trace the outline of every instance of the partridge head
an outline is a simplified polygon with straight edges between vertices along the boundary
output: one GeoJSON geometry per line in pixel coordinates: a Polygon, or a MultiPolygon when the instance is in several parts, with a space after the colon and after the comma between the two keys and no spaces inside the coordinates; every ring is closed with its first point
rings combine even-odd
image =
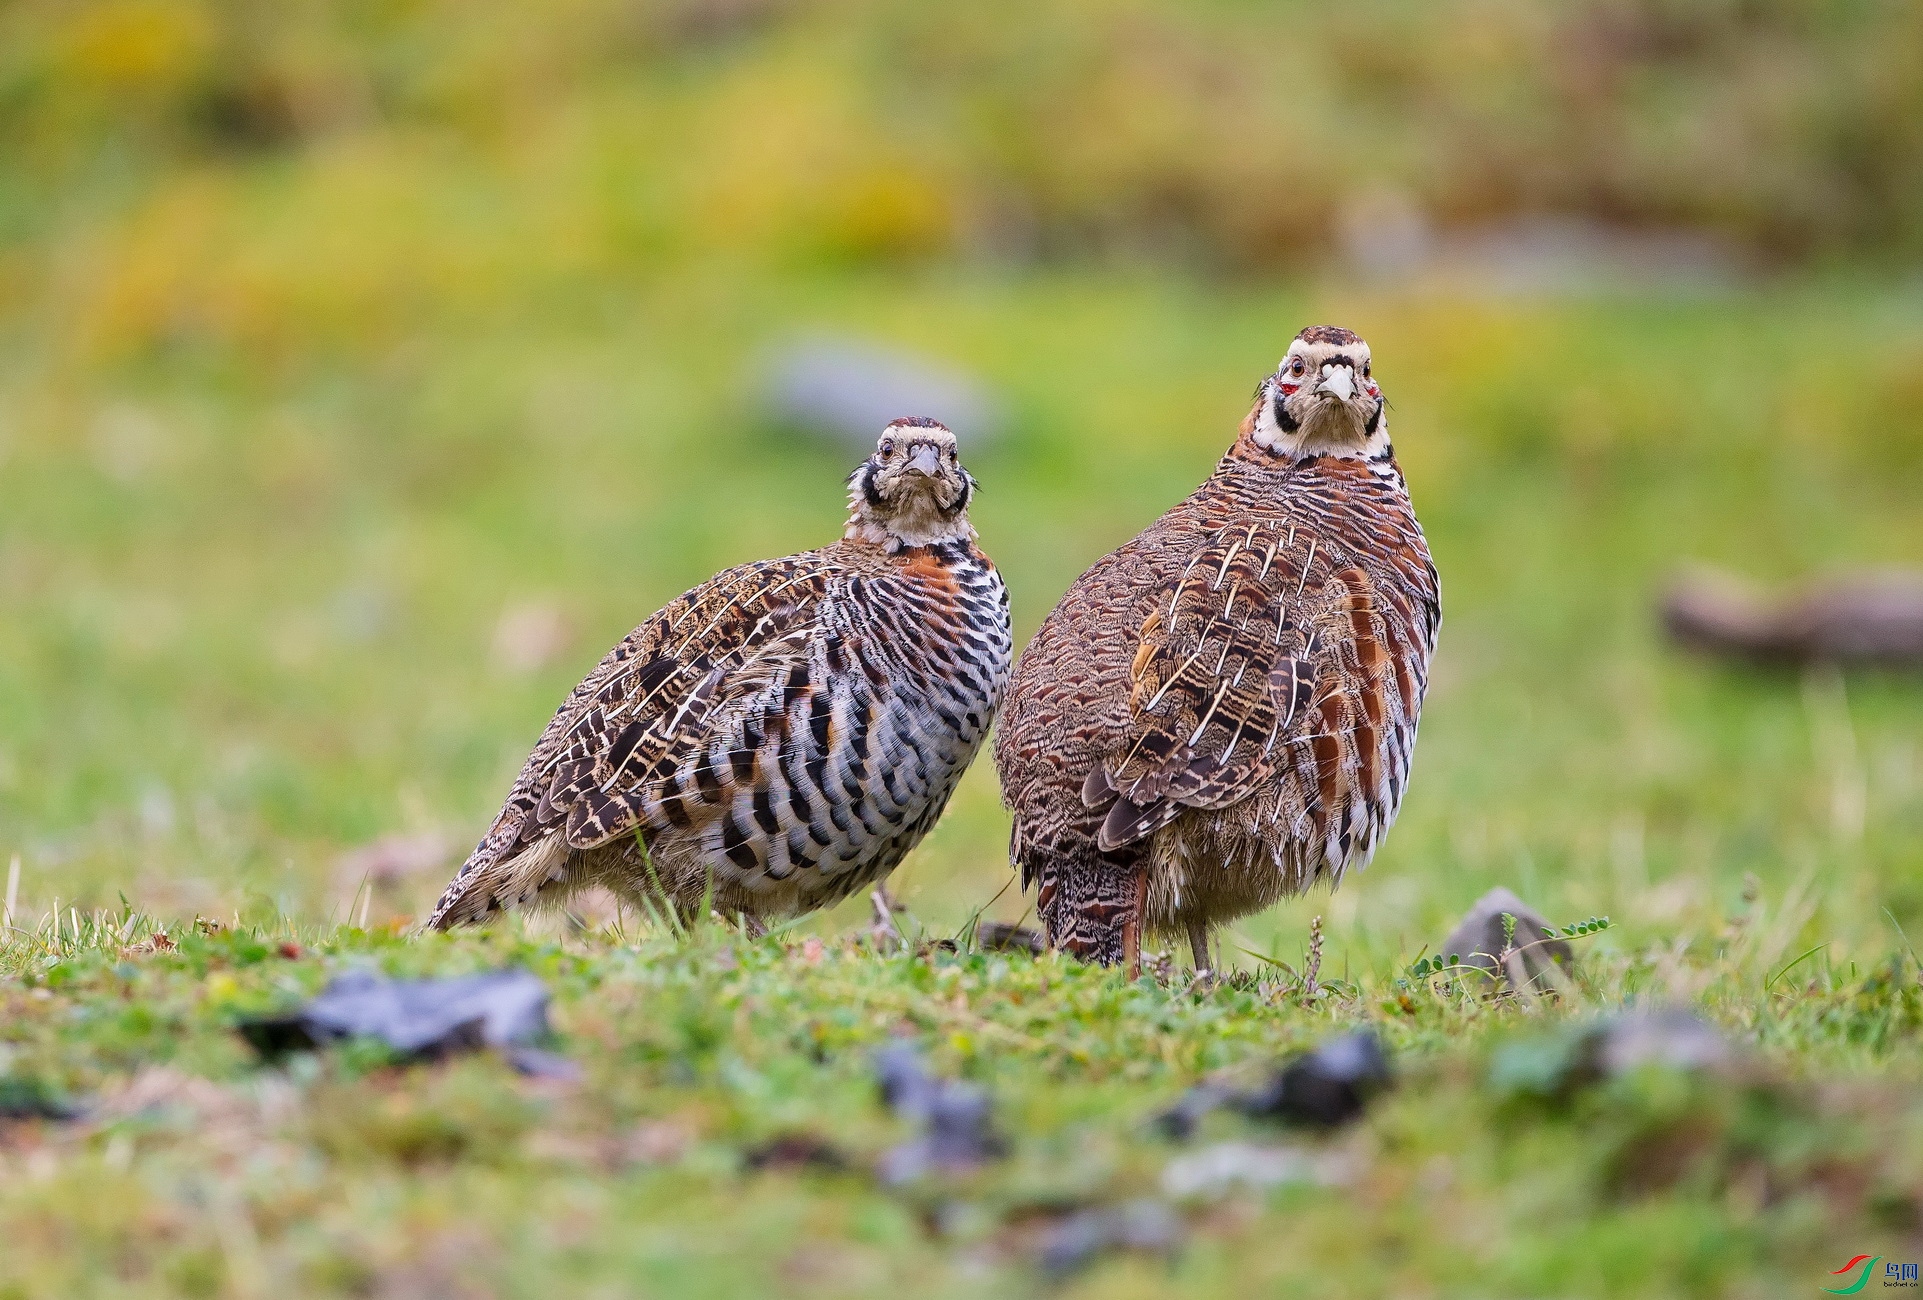
{"type": "Polygon", "coordinates": [[[1307,327],[1291,342],[1275,373],[1261,383],[1248,437],[1263,450],[1286,459],[1328,454],[1369,457],[1388,446],[1384,399],[1373,377],[1369,346],[1355,333],[1337,326],[1307,327]]]}
{"type": "Polygon", "coordinates": [[[977,482],[959,463],[955,434],[929,417],[909,417],[893,421],[883,430],[873,454],[849,476],[850,512],[845,538],[879,544],[891,553],[906,548],[973,539],[976,535],[966,516],[977,482]]]}

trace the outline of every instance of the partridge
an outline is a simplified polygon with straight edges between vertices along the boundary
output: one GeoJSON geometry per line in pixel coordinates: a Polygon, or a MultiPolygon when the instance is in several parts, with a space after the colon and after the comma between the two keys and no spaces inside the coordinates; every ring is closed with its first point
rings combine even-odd
{"type": "Polygon", "coordinates": [[[872,455],[849,478],[851,510],[842,540],[818,550],[730,569],[689,591],[639,625],[571,692],[540,738],[496,819],[436,906],[428,924],[442,929],[598,882],[629,901],[691,917],[707,907],[754,924],[832,904],[884,879],[935,823],[990,727],[1008,682],[1012,649],[1006,589],[967,519],[975,481],[959,464],[954,434],[932,419],[890,423],[872,455]]]}
{"type": "Polygon", "coordinates": [[[1053,945],[1085,960],[1137,968],[1144,933],[1188,937],[1198,969],[1208,969],[1210,929],[1364,865],[1390,828],[1405,790],[1440,614],[1438,578],[1391,447],[1384,405],[1365,342],[1345,329],[1317,325],[1295,337],[1276,372],[1262,381],[1234,444],[1197,491],[1076,581],[1020,656],[996,739],[995,757],[1012,823],[1011,854],[1053,945]]]}

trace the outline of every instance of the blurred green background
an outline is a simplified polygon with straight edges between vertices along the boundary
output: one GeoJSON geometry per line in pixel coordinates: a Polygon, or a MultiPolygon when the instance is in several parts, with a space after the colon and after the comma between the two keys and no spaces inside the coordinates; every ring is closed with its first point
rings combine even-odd
{"type": "MultiPolygon", "coordinates": [[[[1334,320],[1370,338],[1404,466],[1444,578],[1446,623],[1410,798],[1384,852],[1336,897],[1300,901],[1238,927],[1249,948],[1291,947],[1321,911],[1338,961],[1407,960],[1489,885],[1507,883],[1561,921],[1607,912],[1624,924],[1603,942],[1684,952],[1764,899],[1781,946],[1828,939],[1832,959],[1889,949],[1893,919],[1923,930],[1923,686],[1901,676],[1755,673],[1677,657],[1659,642],[1651,595],[1680,561],[1706,559],[1768,581],[1923,558],[1923,9],[1897,0],[1493,0],[1316,4],[710,0],[13,3],[0,18],[0,858],[21,855],[21,912],[129,900],[164,913],[344,915],[371,871],[373,918],[419,915],[486,823],[549,711],[610,643],[670,596],[726,565],[821,544],[837,535],[850,452],[786,428],[761,402],[764,358],[786,338],[825,333],[911,349],[978,376],[1008,408],[1000,436],[962,445],[984,487],[976,518],[1026,636],[1081,569],[1189,491],[1231,438],[1251,388],[1303,324],[1334,320]]],[[[949,932],[978,907],[1021,915],[989,763],[895,880],[918,917],[949,932]]]]}

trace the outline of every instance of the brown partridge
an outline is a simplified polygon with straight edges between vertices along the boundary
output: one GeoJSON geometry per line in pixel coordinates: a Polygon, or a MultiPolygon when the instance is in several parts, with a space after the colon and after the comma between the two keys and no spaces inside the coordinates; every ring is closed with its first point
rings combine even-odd
{"type": "Polygon", "coordinates": [[[1140,535],[1087,570],[1046,619],[1019,659],[994,748],[1005,800],[1014,817],[1010,851],[1053,945],[1088,960],[1137,968],[1143,932],[1188,936],[1198,969],[1209,969],[1209,929],[1327,880],[1332,886],[1370,857],[1391,824],[1405,790],[1440,612],[1438,578],[1394,455],[1367,344],[1344,328],[1306,328],[1259,390],[1236,440],[1209,479],[1140,535]]]}
{"type": "Polygon", "coordinates": [[[729,570],[686,593],[637,627],[571,693],[541,736],[494,824],[445,892],[428,923],[443,929],[500,909],[599,883],[637,904],[665,905],[687,918],[706,906],[754,922],[830,905],[885,878],[933,825],[989,728],[1007,685],[1012,651],[1006,590],[976,540],[966,512],[976,483],[959,464],[953,433],[930,419],[892,423],[850,481],[851,513],[842,540],[822,549],[729,570]]]}

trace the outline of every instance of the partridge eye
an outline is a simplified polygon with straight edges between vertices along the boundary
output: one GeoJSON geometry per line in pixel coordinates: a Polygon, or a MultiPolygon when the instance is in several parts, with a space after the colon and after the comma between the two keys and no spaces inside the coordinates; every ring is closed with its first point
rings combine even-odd
{"type": "Polygon", "coordinates": [[[1362,372],[1365,378],[1370,376],[1371,370],[1370,363],[1365,361],[1362,372]]]}
{"type": "Polygon", "coordinates": [[[1292,360],[1290,364],[1289,371],[1291,375],[1299,377],[1304,373],[1304,362],[1299,357],[1292,360]]]}
{"type": "Polygon", "coordinates": [[[881,444],[880,450],[884,456],[893,454],[895,450],[895,445],[892,439],[885,439],[881,444]]]}

